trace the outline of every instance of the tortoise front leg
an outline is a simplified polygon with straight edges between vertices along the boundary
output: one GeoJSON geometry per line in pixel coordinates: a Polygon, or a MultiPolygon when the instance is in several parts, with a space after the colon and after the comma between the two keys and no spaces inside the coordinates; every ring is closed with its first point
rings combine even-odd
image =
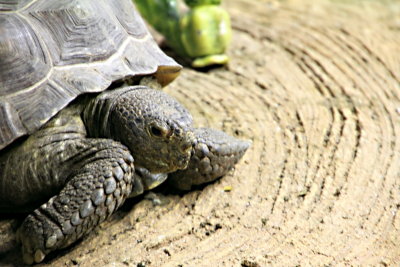
{"type": "Polygon", "coordinates": [[[170,174],[168,180],[170,184],[179,189],[184,190],[190,190],[193,185],[198,185],[216,180],[218,178],[225,175],[242,157],[252,142],[237,139],[221,131],[208,128],[199,128],[194,130],[195,138],[195,142],[188,168],[184,170],[180,170],[170,174]]]}
{"type": "MultiPolygon", "coordinates": [[[[110,216],[124,201],[130,194],[132,190],[134,166],[132,157],[128,149],[119,143],[105,139],[86,139],[86,145],[82,147],[82,142],[76,142],[82,153],[90,152],[83,160],[81,156],[78,160],[83,161],[81,167],[73,171],[66,184],[59,194],[53,197],[46,203],[42,205],[27,216],[19,230],[18,235],[22,243],[23,258],[25,263],[29,264],[41,262],[48,253],[54,250],[68,246],[92,230],[100,223],[110,216]]],[[[72,157],[69,161],[75,161],[72,157]]]]}

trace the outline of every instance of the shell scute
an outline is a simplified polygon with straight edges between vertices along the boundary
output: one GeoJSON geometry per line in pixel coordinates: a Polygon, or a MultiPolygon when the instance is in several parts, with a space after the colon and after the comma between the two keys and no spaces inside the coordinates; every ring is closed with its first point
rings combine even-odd
{"type": "Polygon", "coordinates": [[[161,51],[151,36],[131,0],[29,0],[0,1],[0,150],[21,136],[33,133],[79,95],[88,92],[100,92],[107,89],[113,81],[136,75],[154,75],[161,84],[165,85],[172,81],[180,72],[181,66],[161,51]]]}

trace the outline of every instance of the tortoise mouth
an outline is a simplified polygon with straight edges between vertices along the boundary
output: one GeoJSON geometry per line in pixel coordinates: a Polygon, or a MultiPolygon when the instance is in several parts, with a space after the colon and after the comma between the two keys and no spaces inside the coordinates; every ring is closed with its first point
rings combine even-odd
{"type": "Polygon", "coordinates": [[[136,173],[140,178],[143,185],[144,190],[150,190],[156,187],[165,181],[168,177],[169,176],[165,173],[152,173],[148,170],[144,168],[138,167],[136,167],[135,171],[136,173]]]}
{"type": "MultiPolygon", "coordinates": [[[[157,158],[150,159],[146,160],[149,165],[148,167],[144,166],[152,173],[171,173],[176,171],[185,169],[188,167],[191,157],[192,145],[190,148],[185,151],[178,154],[176,153],[177,151],[172,152],[167,155],[163,155],[159,154],[157,158]],[[167,159],[167,161],[164,160],[167,159]]],[[[146,164],[142,165],[143,166],[146,164]]]]}
{"type": "Polygon", "coordinates": [[[182,170],[187,168],[191,157],[191,155],[190,150],[187,154],[180,156],[178,156],[177,163],[176,165],[178,170],[182,170]]]}
{"type": "Polygon", "coordinates": [[[184,137],[183,137],[177,150],[181,152],[181,154],[177,156],[176,163],[177,166],[179,170],[182,170],[187,168],[189,164],[192,154],[195,143],[195,139],[194,134],[191,129],[189,130],[184,137]]]}

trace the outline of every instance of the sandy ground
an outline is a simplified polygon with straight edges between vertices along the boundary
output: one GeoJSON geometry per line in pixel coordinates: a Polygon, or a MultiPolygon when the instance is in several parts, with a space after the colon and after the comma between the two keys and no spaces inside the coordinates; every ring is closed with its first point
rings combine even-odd
{"type": "MultiPolygon", "coordinates": [[[[229,175],[214,183],[185,194],[176,194],[163,187],[156,192],[164,204],[156,207],[149,196],[129,201],[111,218],[85,239],[72,247],[50,255],[44,263],[36,266],[139,266],[248,266],[397,266],[400,262],[400,174],[400,5],[394,1],[295,1],[230,0],[224,2],[233,19],[234,39],[229,53],[232,60],[228,68],[201,72],[185,69],[180,78],[165,90],[180,100],[194,115],[197,125],[215,127],[241,138],[253,140],[253,145],[243,159],[229,175]]],[[[22,266],[19,249],[14,242],[13,226],[18,222],[14,219],[1,219],[0,224],[0,266],[22,266]]]]}

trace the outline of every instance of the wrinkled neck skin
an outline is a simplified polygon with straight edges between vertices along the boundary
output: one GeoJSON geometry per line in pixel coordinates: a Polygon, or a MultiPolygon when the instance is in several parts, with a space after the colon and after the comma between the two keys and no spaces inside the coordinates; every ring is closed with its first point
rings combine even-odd
{"type": "Polygon", "coordinates": [[[143,86],[132,86],[104,92],[89,101],[83,111],[82,115],[89,137],[100,138],[107,138],[119,141],[130,149],[135,161],[135,165],[148,169],[152,173],[170,172],[186,168],[189,160],[194,140],[192,129],[192,118],[186,109],[171,97],[160,91],[143,86]],[[152,124],[159,126],[167,131],[162,137],[153,136],[150,130],[152,124]]]}
{"type": "MultiPolygon", "coordinates": [[[[122,95],[128,91],[133,90],[127,86],[117,90],[105,91],[96,97],[87,101],[86,106],[83,110],[82,114],[82,118],[86,127],[87,132],[89,137],[98,138],[110,138],[112,137],[109,120],[116,103],[116,101],[120,95],[122,95]]],[[[136,86],[135,89],[139,90],[146,87],[142,86],[140,87],[136,86]]]]}
{"type": "Polygon", "coordinates": [[[93,99],[91,98],[85,101],[85,105],[87,105],[83,109],[82,117],[85,123],[89,136],[97,138],[100,137],[112,138],[112,135],[110,131],[110,126],[109,122],[110,114],[114,108],[118,97],[124,94],[129,91],[133,90],[137,90],[151,88],[161,90],[162,87],[153,76],[146,76],[141,78],[139,82],[140,86],[135,85],[135,80],[132,78],[124,80],[122,85],[118,89],[114,90],[106,91],[102,93],[93,99]]]}

